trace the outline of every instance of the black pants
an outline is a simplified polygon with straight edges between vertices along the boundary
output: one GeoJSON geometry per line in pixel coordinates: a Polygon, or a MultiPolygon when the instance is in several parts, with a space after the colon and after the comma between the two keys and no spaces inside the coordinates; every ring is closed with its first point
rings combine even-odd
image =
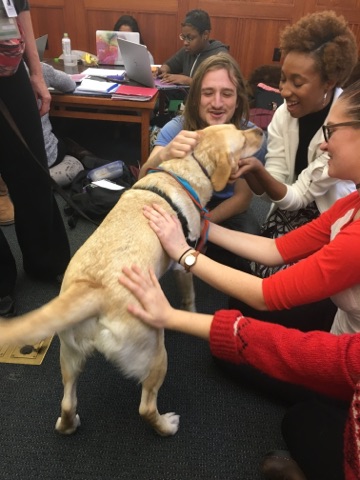
{"type": "Polygon", "coordinates": [[[343,466],[344,458],[343,450],[345,445],[343,439],[347,414],[347,408],[342,405],[336,405],[314,400],[294,405],[285,415],[282,424],[282,434],[292,456],[300,466],[308,480],[344,480],[344,470],[343,466]]]}
{"type": "MultiPolygon", "coordinates": [[[[15,226],[17,238],[22,252],[24,269],[29,274],[40,279],[52,279],[58,274],[63,273],[70,259],[70,249],[63,221],[52,191],[51,187],[46,175],[24,147],[5,119],[0,112],[0,149],[1,153],[0,162],[0,172],[8,188],[15,210],[15,226]]],[[[21,64],[16,74],[10,77],[0,77],[0,96],[8,108],[15,122],[30,148],[46,169],[47,163],[41,122],[35,97],[25,67],[21,64]]],[[[11,251],[0,228],[0,297],[11,294],[14,288],[16,279],[16,267],[11,251]]]]}
{"type": "MultiPolygon", "coordinates": [[[[210,258],[224,265],[243,271],[247,273],[251,273],[251,269],[249,261],[210,242],[208,242],[205,254],[210,258]]],[[[235,215],[224,221],[220,225],[230,230],[239,231],[256,235],[260,235],[260,225],[252,211],[250,209],[235,215]]],[[[211,202],[206,206],[210,210],[216,207],[220,202],[209,201],[211,202]]]]}

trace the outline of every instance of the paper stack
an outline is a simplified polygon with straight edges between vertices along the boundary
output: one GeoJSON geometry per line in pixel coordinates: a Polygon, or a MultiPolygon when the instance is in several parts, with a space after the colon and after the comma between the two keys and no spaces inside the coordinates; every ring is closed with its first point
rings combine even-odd
{"type": "Polygon", "coordinates": [[[119,84],[117,83],[111,82],[104,80],[96,80],[89,78],[84,78],[81,83],[76,89],[74,93],[85,94],[93,94],[110,96],[115,91],[119,84]]]}

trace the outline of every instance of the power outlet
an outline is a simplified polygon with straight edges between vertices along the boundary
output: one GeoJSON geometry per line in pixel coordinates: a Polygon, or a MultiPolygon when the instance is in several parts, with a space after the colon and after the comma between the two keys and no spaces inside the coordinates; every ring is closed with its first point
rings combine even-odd
{"type": "Polygon", "coordinates": [[[278,47],[274,48],[273,54],[272,61],[277,62],[279,62],[281,58],[281,52],[280,48],[276,48],[278,47]]]}

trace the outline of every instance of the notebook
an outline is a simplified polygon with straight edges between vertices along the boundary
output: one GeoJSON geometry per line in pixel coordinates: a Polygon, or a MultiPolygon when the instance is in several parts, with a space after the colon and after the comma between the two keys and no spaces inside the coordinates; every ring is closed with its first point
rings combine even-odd
{"type": "Polygon", "coordinates": [[[130,42],[121,38],[117,39],[123,60],[126,73],[128,79],[150,88],[166,89],[187,88],[186,86],[182,85],[168,84],[158,79],[154,79],[151,69],[151,65],[147,48],[143,45],[130,42]]]}
{"type": "Polygon", "coordinates": [[[48,38],[48,34],[46,34],[42,36],[37,38],[36,41],[36,43],[38,54],[41,62],[42,60],[43,62],[45,50],[47,45],[48,38]]]}
{"type": "Polygon", "coordinates": [[[140,34],[137,32],[121,32],[117,31],[97,30],[96,33],[96,52],[98,59],[98,63],[101,65],[124,65],[122,57],[117,40],[119,38],[127,40],[127,41],[139,44],[140,40],[140,34]]]}

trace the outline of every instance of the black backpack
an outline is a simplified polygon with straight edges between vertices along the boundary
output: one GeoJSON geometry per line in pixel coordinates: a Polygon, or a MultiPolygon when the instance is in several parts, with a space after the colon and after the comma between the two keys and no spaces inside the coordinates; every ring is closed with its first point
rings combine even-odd
{"type": "MultiPolygon", "coordinates": [[[[70,186],[68,192],[72,205],[68,204],[64,210],[66,215],[69,216],[68,220],[68,224],[71,228],[75,227],[79,217],[86,217],[94,223],[99,224],[116,204],[123,193],[130,188],[136,181],[136,171],[130,168],[124,163],[122,176],[111,179],[111,182],[124,187],[122,190],[111,190],[94,185],[88,176],[89,171],[93,168],[100,166],[100,163],[96,157],[85,157],[82,161],[85,167],[89,166],[92,168],[86,168],[77,174],[70,186]]],[[[106,164],[103,160],[101,165],[106,164]]]]}

